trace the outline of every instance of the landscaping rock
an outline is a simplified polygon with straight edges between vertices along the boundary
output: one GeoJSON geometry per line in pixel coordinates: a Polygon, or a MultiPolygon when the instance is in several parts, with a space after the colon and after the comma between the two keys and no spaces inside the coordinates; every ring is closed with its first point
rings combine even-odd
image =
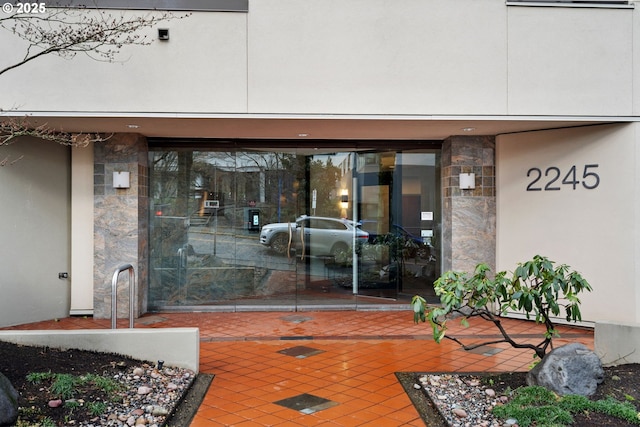
{"type": "Polygon", "coordinates": [[[19,396],[18,393],[7,378],[7,377],[0,373],[0,426],[14,426],[18,417],[18,400],[19,396]]]}
{"type": "Polygon", "coordinates": [[[527,375],[527,384],[531,386],[536,385],[542,386],[560,395],[574,394],[586,396],[592,396],[596,391],[597,387],[604,379],[604,372],[601,361],[595,353],[582,344],[578,343],[572,343],[552,350],[527,375]]]}
{"type": "Polygon", "coordinates": [[[55,400],[51,400],[48,402],[48,406],[51,408],[58,408],[62,406],[63,405],[63,401],[60,399],[53,399],[55,400]]]}
{"type": "Polygon", "coordinates": [[[467,413],[464,409],[458,408],[454,408],[452,411],[454,415],[455,415],[459,418],[465,418],[469,415],[467,413]]]}

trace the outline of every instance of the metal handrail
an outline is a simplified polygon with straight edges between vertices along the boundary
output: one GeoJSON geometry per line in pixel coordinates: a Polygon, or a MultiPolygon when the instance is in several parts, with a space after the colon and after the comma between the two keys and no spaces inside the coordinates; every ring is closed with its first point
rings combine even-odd
{"type": "Polygon", "coordinates": [[[126,264],[117,268],[114,273],[112,280],[112,297],[111,304],[112,308],[111,317],[111,329],[116,329],[117,315],[117,286],[119,274],[125,271],[129,271],[129,288],[130,292],[129,301],[129,328],[134,328],[134,302],[133,304],[135,293],[135,274],[133,266],[130,264],[126,264]]]}
{"type": "Polygon", "coordinates": [[[180,247],[177,252],[178,257],[177,280],[178,287],[182,286],[183,278],[183,272],[185,271],[187,264],[187,249],[184,247],[180,247]]]}

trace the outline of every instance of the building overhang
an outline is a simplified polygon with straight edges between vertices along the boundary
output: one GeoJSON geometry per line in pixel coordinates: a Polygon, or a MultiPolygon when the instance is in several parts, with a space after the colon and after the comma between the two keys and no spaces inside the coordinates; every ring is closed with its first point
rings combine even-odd
{"type": "Polygon", "coordinates": [[[553,129],[640,121],[640,117],[560,116],[485,116],[385,115],[357,115],[295,114],[217,114],[195,113],[157,113],[47,112],[4,111],[2,116],[28,120],[32,126],[45,125],[52,129],[73,133],[137,133],[154,138],[294,139],[389,140],[442,140],[455,135],[477,136],[506,134],[553,129]]]}

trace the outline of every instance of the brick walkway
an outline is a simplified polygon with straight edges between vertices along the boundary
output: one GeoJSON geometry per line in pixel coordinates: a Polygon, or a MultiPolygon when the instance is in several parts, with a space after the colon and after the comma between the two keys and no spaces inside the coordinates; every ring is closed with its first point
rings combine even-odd
{"type": "MultiPolygon", "coordinates": [[[[413,324],[411,311],[364,312],[346,311],[328,312],[161,313],[147,314],[136,321],[136,328],[199,327],[201,340],[200,370],[216,376],[192,423],[192,427],[236,426],[424,426],[423,422],[395,376],[395,372],[465,372],[526,371],[532,362],[532,351],[516,350],[505,344],[492,345],[490,349],[467,353],[449,339],[437,344],[432,340],[430,326],[413,324]]],[[[6,329],[59,329],[110,328],[110,321],[75,317],[18,326],[6,329]]],[[[487,322],[476,320],[467,328],[462,328],[457,321],[450,322],[450,334],[470,340],[485,340],[496,336],[497,330],[487,322]]],[[[505,319],[503,323],[516,341],[541,342],[541,328],[530,321],[505,319]]],[[[593,330],[560,326],[561,339],[554,340],[556,346],[578,341],[593,349],[593,330]]],[[[128,321],[122,320],[118,327],[128,327],[128,321]]]]}

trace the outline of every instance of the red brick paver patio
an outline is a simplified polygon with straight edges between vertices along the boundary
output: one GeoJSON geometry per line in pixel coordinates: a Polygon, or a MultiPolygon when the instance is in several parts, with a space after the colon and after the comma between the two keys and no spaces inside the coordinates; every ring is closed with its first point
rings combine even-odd
{"type": "MultiPolygon", "coordinates": [[[[200,371],[216,375],[191,425],[195,427],[236,426],[424,426],[423,422],[395,376],[395,372],[479,372],[527,370],[532,361],[532,351],[513,349],[506,344],[493,345],[491,350],[481,354],[463,351],[456,343],[446,339],[439,345],[432,340],[430,326],[413,324],[411,311],[359,312],[353,311],[311,312],[179,313],[152,313],[137,319],[136,328],[197,327],[201,330],[200,371]],[[302,402],[300,407],[282,406],[291,401],[302,402]]],[[[110,328],[110,320],[74,317],[17,326],[5,329],[81,329],[110,328]]],[[[469,340],[485,340],[496,337],[497,330],[488,322],[474,320],[467,329],[454,321],[450,322],[449,334],[469,340]]],[[[540,342],[542,328],[530,321],[505,319],[503,325],[517,341],[540,342]]],[[[578,341],[593,349],[593,330],[584,328],[559,326],[561,338],[553,341],[557,345],[578,341]]],[[[121,320],[117,326],[128,327],[128,320],[121,320]]]]}

